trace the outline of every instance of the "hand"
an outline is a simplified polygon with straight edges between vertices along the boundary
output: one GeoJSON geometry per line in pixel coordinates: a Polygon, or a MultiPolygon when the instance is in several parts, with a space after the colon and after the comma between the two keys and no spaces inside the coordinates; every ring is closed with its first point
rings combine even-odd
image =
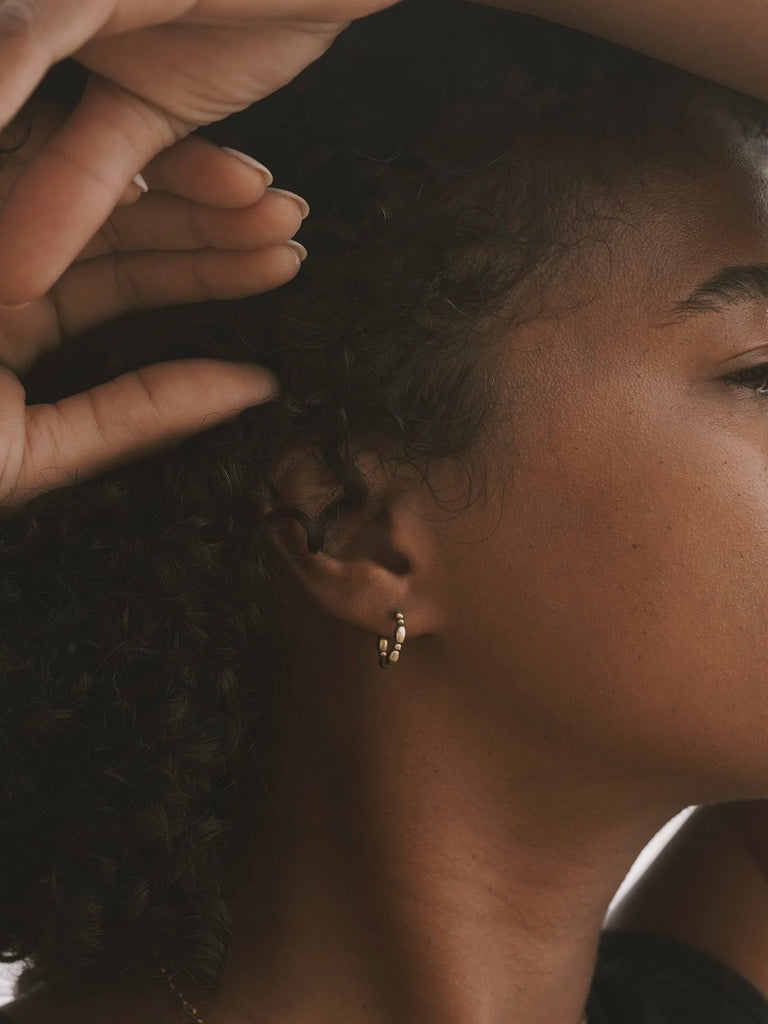
{"type": "MultiPolygon", "coordinates": [[[[205,140],[193,136],[168,149],[147,166],[145,176],[152,189],[146,196],[132,185],[110,217],[45,295],[18,311],[0,310],[0,504],[18,505],[43,491],[144,455],[209,427],[277,393],[277,383],[270,371],[253,366],[198,359],[156,364],[54,404],[26,407],[24,389],[17,375],[27,372],[42,352],[100,323],[130,311],[204,300],[236,298],[274,288],[295,276],[301,263],[296,250],[284,244],[298,230],[303,212],[294,200],[266,188],[265,176],[205,140]]],[[[64,115],[55,108],[37,105],[31,116],[32,133],[22,150],[0,169],[0,196],[9,189],[58,128],[64,115]]],[[[12,140],[13,130],[0,141],[5,146],[12,140]]]]}
{"type": "MultiPolygon", "coordinates": [[[[51,65],[71,55],[93,72],[80,104],[16,183],[0,216],[0,304],[18,304],[46,293],[115,207],[131,180],[156,155],[197,128],[244,108],[287,83],[326,51],[350,20],[390,6],[397,0],[222,0],[15,0],[0,4],[0,127],[11,120],[51,65]]],[[[189,151],[187,175],[201,177],[197,153],[189,151]]]]}

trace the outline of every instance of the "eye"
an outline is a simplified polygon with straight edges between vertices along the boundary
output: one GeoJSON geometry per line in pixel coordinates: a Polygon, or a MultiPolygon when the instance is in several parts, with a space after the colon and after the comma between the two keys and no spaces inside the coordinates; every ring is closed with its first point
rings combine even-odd
{"type": "Polygon", "coordinates": [[[733,384],[750,389],[756,393],[768,396],[768,363],[764,363],[727,375],[723,379],[726,383],[733,384]]]}

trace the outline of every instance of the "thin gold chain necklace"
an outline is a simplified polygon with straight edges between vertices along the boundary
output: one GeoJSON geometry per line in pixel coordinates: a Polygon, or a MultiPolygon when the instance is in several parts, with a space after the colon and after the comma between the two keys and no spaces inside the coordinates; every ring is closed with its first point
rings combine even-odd
{"type": "MultiPolygon", "coordinates": [[[[160,970],[171,989],[175,992],[177,996],[180,1000],[185,1010],[197,1024],[205,1024],[205,1021],[199,1016],[196,1008],[191,1006],[184,997],[182,993],[173,982],[168,973],[165,967],[161,967],[160,970]]],[[[586,1011],[578,1024],[588,1024],[586,1011]]]]}

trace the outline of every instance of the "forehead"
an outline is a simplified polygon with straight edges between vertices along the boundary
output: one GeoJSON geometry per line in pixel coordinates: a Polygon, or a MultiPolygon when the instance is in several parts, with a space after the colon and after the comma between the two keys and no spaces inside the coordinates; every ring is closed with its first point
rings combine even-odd
{"type": "MultiPolygon", "coordinates": [[[[709,333],[714,337],[723,327],[714,317],[699,317],[684,325],[668,327],[672,307],[688,298],[696,287],[727,266],[768,265],[768,137],[748,138],[726,111],[700,112],[692,126],[691,146],[658,153],[644,165],[636,165],[619,181],[615,196],[592,221],[585,221],[572,235],[577,242],[557,273],[550,278],[533,301],[544,314],[513,333],[508,350],[509,365],[539,373],[542,351],[556,350],[559,358],[586,372],[631,355],[633,349],[646,360],[652,349],[661,353],[709,333]]],[[[740,310],[741,320],[760,318],[766,323],[765,303],[753,302],[740,310]]],[[[737,322],[730,318],[729,329],[737,322]]]]}
{"type": "MultiPolygon", "coordinates": [[[[610,242],[610,265],[604,277],[605,288],[601,310],[605,317],[613,310],[632,314],[638,323],[655,326],[667,319],[669,310],[724,267],[768,263],[768,138],[747,138],[737,124],[724,113],[699,114],[695,127],[700,137],[693,154],[670,151],[668,160],[643,171],[637,184],[629,183],[625,216],[618,220],[610,242]]],[[[607,253],[597,254],[597,263],[605,268],[607,253]]]]}

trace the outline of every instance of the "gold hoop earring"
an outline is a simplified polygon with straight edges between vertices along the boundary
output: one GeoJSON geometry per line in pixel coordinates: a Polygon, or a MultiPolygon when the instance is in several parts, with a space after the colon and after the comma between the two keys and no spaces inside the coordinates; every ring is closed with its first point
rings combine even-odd
{"type": "Polygon", "coordinates": [[[406,637],[405,620],[403,613],[398,611],[393,614],[396,623],[393,641],[393,649],[389,651],[389,640],[385,637],[379,636],[378,640],[379,662],[381,668],[386,668],[398,661],[406,637]]]}

